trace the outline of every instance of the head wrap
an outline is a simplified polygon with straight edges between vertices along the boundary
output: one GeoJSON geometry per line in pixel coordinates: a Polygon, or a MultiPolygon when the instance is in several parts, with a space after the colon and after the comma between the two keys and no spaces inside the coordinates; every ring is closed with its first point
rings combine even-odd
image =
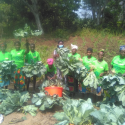
{"type": "Polygon", "coordinates": [[[98,52],[103,52],[103,54],[105,50],[103,49],[102,49],[98,52]]]}
{"type": "Polygon", "coordinates": [[[78,46],[71,44],[71,49],[78,49],[78,46]]]}
{"type": "Polygon", "coordinates": [[[120,46],[120,51],[123,50],[125,50],[125,45],[121,45],[123,46],[120,46]]]}
{"type": "Polygon", "coordinates": [[[53,65],[53,58],[49,58],[48,60],[47,58],[47,64],[49,65],[53,65]]]}

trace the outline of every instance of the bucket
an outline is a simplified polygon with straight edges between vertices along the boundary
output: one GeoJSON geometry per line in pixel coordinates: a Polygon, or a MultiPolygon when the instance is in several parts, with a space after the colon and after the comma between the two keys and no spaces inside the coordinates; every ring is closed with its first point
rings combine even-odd
{"type": "Polygon", "coordinates": [[[45,89],[44,87],[45,91],[47,91],[50,96],[53,96],[55,94],[59,96],[60,97],[62,97],[62,93],[63,89],[62,87],[45,87],[45,89]]]}

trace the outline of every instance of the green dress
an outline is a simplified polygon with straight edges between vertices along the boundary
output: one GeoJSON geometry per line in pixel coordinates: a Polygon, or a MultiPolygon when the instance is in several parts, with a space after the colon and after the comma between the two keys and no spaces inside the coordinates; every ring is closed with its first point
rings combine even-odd
{"type": "Polygon", "coordinates": [[[22,71],[22,67],[24,66],[24,62],[25,50],[21,49],[18,51],[16,51],[15,49],[11,51],[12,60],[16,62],[15,63],[17,66],[17,68],[15,72],[14,73],[14,83],[17,88],[22,89],[24,88],[25,84],[25,76],[23,72],[22,71]]]}
{"type": "Polygon", "coordinates": [[[119,73],[124,74],[125,72],[125,58],[123,59],[120,58],[120,55],[116,56],[115,56],[112,61],[111,64],[113,67],[112,72],[114,69],[115,73],[119,73]]]}
{"type": "MultiPolygon", "coordinates": [[[[7,61],[11,60],[11,54],[9,52],[5,51],[5,53],[2,53],[0,50],[0,62],[7,61]]],[[[2,80],[2,76],[0,74],[0,87],[2,87],[6,86],[10,84],[10,81],[4,81],[2,80]]]]}

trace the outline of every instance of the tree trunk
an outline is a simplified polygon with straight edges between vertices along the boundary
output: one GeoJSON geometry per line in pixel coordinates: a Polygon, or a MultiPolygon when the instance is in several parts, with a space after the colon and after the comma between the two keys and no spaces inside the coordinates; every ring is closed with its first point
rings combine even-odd
{"type": "Polygon", "coordinates": [[[42,33],[44,33],[43,30],[40,19],[40,18],[38,13],[34,14],[36,13],[32,14],[34,15],[36,23],[38,30],[42,31],[42,33]]]}
{"type": "Polygon", "coordinates": [[[92,15],[94,21],[95,19],[95,9],[96,8],[92,7],[92,15]]]}

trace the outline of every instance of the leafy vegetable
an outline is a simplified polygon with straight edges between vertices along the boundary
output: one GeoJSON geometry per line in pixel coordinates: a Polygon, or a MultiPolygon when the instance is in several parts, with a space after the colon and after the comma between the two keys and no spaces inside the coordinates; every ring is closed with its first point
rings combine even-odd
{"type": "Polygon", "coordinates": [[[32,103],[39,107],[39,110],[44,111],[45,109],[49,109],[53,107],[55,104],[60,105],[61,105],[63,100],[62,99],[61,97],[57,97],[57,95],[49,96],[47,96],[44,92],[40,92],[42,93],[33,94],[32,103]]]}
{"type": "Polygon", "coordinates": [[[62,121],[56,124],[57,125],[69,125],[69,123],[71,123],[77,125],[82,125],[84,123],[88,123],[86,122],[90,119],[89,114],[93,111],[94,111],[93,105],[92,104],[91,99],[86,100],[88,101],[81,100],[83,99],[77,100],[69,99],[64,102],[63,103],[63,111],[65,112],[58,112],[54,114],[54,116],[58,121],[62,121]]]}
{"type": "Polygon", "coordinates": [[[31,29],[31,35],[36,36],[42,35],[42,31],[38,30],[32,31],[31,29]]]}
{"type": "Polygon", "coordinates": [[[90,114],[95,120],[96,122],[97,123],[93,125],[123,125],[124,122],[125,124],[125,111],[124,107],[123,109],[121,105],[120,107],[113,105],[112,107],[109,105],[103,104],[100,106],[100,110],[96,110],[90,113],[90,114]]]}
{"type": "MultiPolygon", "coordinates": [[[[117,99],[122,102],[122,105],[125,106],[125,91],[124,93],[125,89],[125,81],[123,77],[118,75],[119,74],[113,75],[109,74],[111,75],[105,76],[102,78],[102,87],[106,90],[107,90],[109,97],[107,98],[110,98],[110,102],[115,103],[113,102],[117,101],[117,99]]],[[[105,101],[106,102],[108,99],[105,100],[105,101]]]]}
{"type": "Polygon", "coordinates": [[[2,61],[4,62],[0,63],[0,75],[2,76],[2,80],[6,81],[10,80],[14,78],[14,72],[16,69],[16,64],[15,66],[14,61],[2,61]]]}
{"type": "Polygon", "coordinates": [[[61,71],[63,74],[64,75],[70,74],[74,75],[74,77],[78,79],[82,79],[85,78],[86,74],[87,74],[87,70],[84,65],[83,65],[81,61],[78,60],[74,57],[73,56],[69,57],[68,57],[67,53],[65,54],[63,54],[63,55],[56,59],[55,64],[61,71]]]}
{"type": "Polygon", "coordinates": [[[42,75],[44,75],[46,71],[46,69],[42,62],[36,62],[38,63],[33,63],[31,64],[25,63],[25,65],[22,70],[25,74],[27,78],[28,77],[31,77],[35,75],[39,77],[42,75]]]}
{"type": "Polygon", "coordinates": [[[66,54],[70,53],[70,50],[66,48],[56,48],[56,52],[61,56],[64,56],[62,55],[66,54]]]}
{"type": "Polygon", "coordinates": [[[94,87],[96,89],[99,84],[98,80],[95,75],[93,71],[91,71],[88,75],[83,81],[83,84],[86,86],[94,87]]]}
{"type": "Polygon", "coordinates": [[[28,106],[23,106],[22,109],[25,114],[28,113],[29,113],[33,116],[36,116],[37,110],[38,108],[33,105],[26,105],[28,106]]]}
{"type": "Polygon", "coordinates": [[[8,97],[4,100],[3,101],[0,106],[0,113],[6,115],[7,115],[13,112],[19,108],[21,108],[25,102],[27,102],[30,97],[28,92],[24,92],[20,93],[19,91],[15,91],[14,93],[9,93],[8,91],[7,96],[8,97]]]}

